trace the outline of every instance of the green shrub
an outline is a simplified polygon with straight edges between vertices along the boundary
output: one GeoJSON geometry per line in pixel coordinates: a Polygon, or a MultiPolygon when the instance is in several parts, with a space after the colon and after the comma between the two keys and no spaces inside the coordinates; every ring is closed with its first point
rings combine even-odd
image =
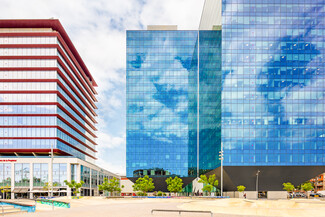
{"type": "Polygon", "coordinates": [[[147,196],[147,193],[141,192],[137,192],[137,196],[147,196]]]}
{"type": "Polygon", "coordinates": [[[162,191],[158,191],[157,196],[163,196],[163,192],[162,191]]]}

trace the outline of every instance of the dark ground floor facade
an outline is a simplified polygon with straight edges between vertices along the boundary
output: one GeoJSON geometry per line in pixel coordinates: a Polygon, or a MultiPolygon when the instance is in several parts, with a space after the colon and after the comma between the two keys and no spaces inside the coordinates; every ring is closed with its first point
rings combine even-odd
{"type": "MultiPolygon", "coordinates": [[[[296,186],[301,184],[320,174],[325,172],[325,166],[224,166],[223,187],[224,191],[232,192],[237,191],[237,186],[242,185],[246,187],[245,191],[255,191],[257,190],[261,192],[274,191],[283,191],[283,183],[290,182],[296,186]],[[256,188],[258,182],[258,190],[256,188]]],[[[197,177],[181,177],[183,181],[184,192],[194,194],[202,191],[201,190],[197,183],[197,177]]],[[[152,177],[155,187],[154,191],[159,191],[168,192],[166,181],[165,180],[169,177],[152,177]]],[[[219,189],[220,187],[220,174],[221,168],[219,167],[206,173],[207,176],[214,174],[219,181],[219,189]]],[[[128,179],[134,183],[140,177],[129,177],[128,179]]]]}

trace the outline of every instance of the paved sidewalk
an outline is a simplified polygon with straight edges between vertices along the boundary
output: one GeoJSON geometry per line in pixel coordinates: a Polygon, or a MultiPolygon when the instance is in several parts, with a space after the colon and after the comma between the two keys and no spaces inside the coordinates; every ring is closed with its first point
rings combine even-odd
{"type": "MultiPolygon", "coordinates": [[[[10,217],[20,217],[24,216],[29,217],[76,217],[74,216],[83,217],[146,217],[211,217],[211,214],[197,214],[183,213],[180,215],[177,213],[155,213],[151,216],[151,209],[180,209],[177,207],[183,204],[183,200],[177,201],[177,200],[161,202],[162,201],[152,202],[141,200],[117,201],[112,201],[106,200],[107,204],[95,205],[91,203],[89,205],[73,207],[69,209],[57,209],[57,208],[53,211],[50,210],[46,211],[40,211],[35,213],[21,214],[10,215],[10,217]]],[[[213,217],[247,217],[249,216],[238,215],[218,214],[214,214],[213,217]]]]}
{"type": "Polygon", "coordinates": [[[10,215],[10,217],[67,217],[155,217],[211,217],[211,214],[185,213],[180,214],[167,212],[163,213],[157,212],[151,215],[151,209],[158,209],[181,210],[199,210],[212,211],[214,217],[240,217],[257,216],[262,217],[289,216],[296,217],[325,216],[325,202],[320,200],[260,200],[228,199],[155,199],[135,199],[131,198],[113,199],[106,199],[98,197],[84,198],[78,200],[74,199],[70,200],[65,198],[61,198],[62,201],[71,202],[71,208],[56,208],[53,212],[50,206],[38,204],[36,213],[20,214],[10,215]]]}

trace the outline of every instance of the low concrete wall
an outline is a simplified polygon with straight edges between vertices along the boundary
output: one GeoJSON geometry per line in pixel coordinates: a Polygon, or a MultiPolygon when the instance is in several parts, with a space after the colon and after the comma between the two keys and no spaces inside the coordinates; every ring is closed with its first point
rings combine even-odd
{"type": "Polygon", "coordinates": [[[244,191],[245,194],[246,192],[246,199],[257,199],[257,191],[244,191]]]}
{"type": "MultiPolygon", "coordinates": [[[[233,192],[224,192],[224,196],[228,196],[231,198],[244,198],[244,193],[246,193],[246,199],[257,199],[257,192],[255,191],[248,191],[240,192],[237,191],[233,192]]],[[[287,192],[285,191],[268,191],[267,194],[267,199],[287,199],[287,192]]]]}
{"type": "Polygon", "coordinates": [[[237,191],[232,191],[230,192],[224,192],[224,196],[227,196],[231,198],[242,198],[239,196],[244,194],[237,191]]]}
{"type": "Polygon", "coordinates": [[[287,199],[287,192],[285,191],[268,191],[267,194],[267,198],[270,199],[287,199]]]}
{"type": "Polygon", "coordinates": [[[255,191],[245,191],[243,192],[234,191],[230,192],[224,192],[224,196],[229,196],[231,198],[244,198],[243,194],[244,195],[246,192],[246,199],[256,199],[257,197],[257,192],[255,191]]]}

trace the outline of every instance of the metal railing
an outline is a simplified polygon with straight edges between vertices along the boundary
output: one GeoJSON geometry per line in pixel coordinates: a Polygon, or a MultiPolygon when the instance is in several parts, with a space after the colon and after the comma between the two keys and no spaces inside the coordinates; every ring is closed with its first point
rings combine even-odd
{"type": "Polygon", "coordinates": [[[157,209],[152,209],[151,211],[151,215],[153,215],[153,212],[178,212],[179,214],[180,215],[185,212],[186,213],[195,213],[210,214],[211,216],[212,217],[213,217],[213,213],[210,211],[204,211],[188,210],[173,210],[157,209]]]}
{"type": "Polygon", "coordinates": [[[52,207],[52,209],[53,211],[55,206],[59,207],[70,208],[70,203],[65,202],[61,201],[54,200],[48,199],[37,198],[35,201],[36,202],[34,203],[39,202],[43,204],[51,205],[52,207]]]}
{"type": "Polygon", "coordinates": [[[49,203],[53,204],[52,205],[52,210],[54,210],[54,201],[52,200],[38,199],[39,198],[35,199],[35,208],[38,200],[39,201],[41,202],[42,201],[49,203]]]}

